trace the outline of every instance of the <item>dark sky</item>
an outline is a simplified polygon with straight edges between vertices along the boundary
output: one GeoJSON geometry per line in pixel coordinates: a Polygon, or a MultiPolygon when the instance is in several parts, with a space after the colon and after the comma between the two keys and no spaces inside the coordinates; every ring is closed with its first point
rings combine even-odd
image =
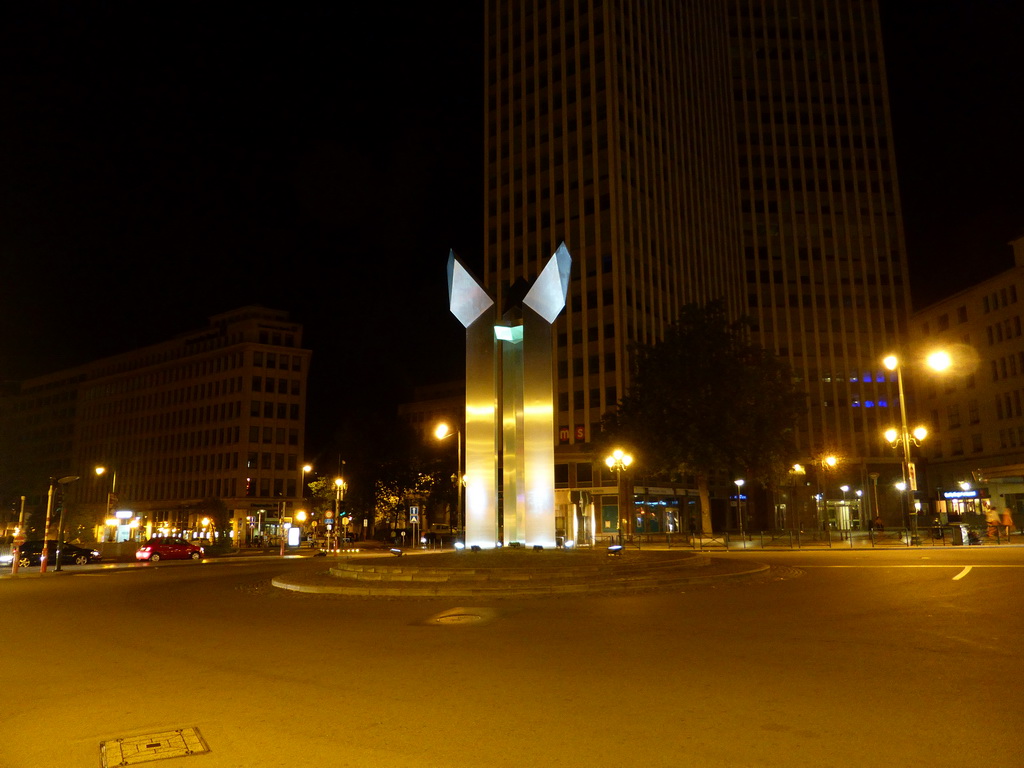
{"type": "MultiPolygon", "coordinates": [[[[474,263],[482,242],[482,13],[476,3],[287,4],[257,12],[234,3],[6,4],[0,21],[0,380],[33,375],[156,341],[203,326],[209,316],[251,302],[286,309],[305,326],[314,357],[310,427],[314,441],[353,403],[379,402],[389,412],[415,381],[439,381],[460,365],[462,329],[447,310],[445,264],[449,247],[474,263]]],[[[995,0],[940,0],[926,4],[882,0],[899,166],[915,295],[928,300],[1010,266],[1007,240],[1024,230],[1020,42],[1024,3],[995,0]]]]}

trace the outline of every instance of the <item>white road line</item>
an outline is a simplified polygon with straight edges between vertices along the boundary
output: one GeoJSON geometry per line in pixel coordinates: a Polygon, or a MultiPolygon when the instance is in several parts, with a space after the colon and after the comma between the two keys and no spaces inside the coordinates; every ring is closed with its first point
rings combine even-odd
{"type": "Polygon", "coordinates": [[[902,564],[880,565],[829,565],[807,564],[797,564],[792,567],[807,568],[863,568],[867,569],[908,568],[992,568],[1024,568],[1024,564],[978,564],[970,566],[965,566],[961,564],[902,564]]]}
{"type": "Polygon", "coordinates": [[[973,566],[967,566],[959,573],[953,577],[953,580],[959,580],[963,578],[972,570],[973,566]]]}

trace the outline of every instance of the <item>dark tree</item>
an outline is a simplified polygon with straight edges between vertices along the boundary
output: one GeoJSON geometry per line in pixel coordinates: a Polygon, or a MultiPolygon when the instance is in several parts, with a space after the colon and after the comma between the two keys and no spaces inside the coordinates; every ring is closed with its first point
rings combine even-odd
{"type": "Polygon", "coordinates": [[[635,345],[632,351],[630,387],[616,414],[606,419],[607,438],[627,443],[636,453],[637,464],[653,474],[675,475],[683,471],[695,475],[701,501],[703,531],[711,532],[709,474],[715,471],[743,470],[748,480],[772,487],[796,457],[793,436],[796,419],[805,406],[805,396],[795,389],[789,368],[775,356],[749,341],[749,323],[729,320],[722,301],[703,306],[693,304],[682,307],[678,321],[666,329],[664,340],[652,345],[635,345]]]}

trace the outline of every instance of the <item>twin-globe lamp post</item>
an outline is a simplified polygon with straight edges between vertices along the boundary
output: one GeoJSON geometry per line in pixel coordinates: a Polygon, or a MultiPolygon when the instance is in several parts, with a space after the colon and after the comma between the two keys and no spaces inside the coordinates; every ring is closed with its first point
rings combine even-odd
{"type": "Polygon", "coordinates": [[[619,529],[620,545],[625,543],[625,537],[629,532],[629,522],[631,513],[623,509],[625,503],[623,491],[622,478],[623,472],[633,463],[633,456],[618,448],[605,458],[605,462],[611,471],[615,472],[617,477],[617,489],[618,503],[620,507],[620,518],[619,529]]]}
{"type": "MultiPolygon", "coordinates": [[[[896,372],[900,420],[900,428],[891,427],[885,430],[884,436],[893,448],[900,446],[902,450],[902,482],[896,485],[902,494],[905,520],[909,523],[912,543],[919,543],[918,533],[917,508],[911,497],[917,490],[916,467],[910,459],[910,444],[920,445],[928,435],[927,429],[920,425],[912,430],[908,429],[901,360],[898,356],[891,354],[884,358],[882,362],[886,369],[896,372]]],[[[952,359],[949,353],[942,349],[929,354],[926,359],[927,366],[938,372],[946,371],[952,366],[952,359]]]]}
{"type": "Polygon", "coordinates": [[[827,505],[826,495],[829,484],[827,478],[827,472],[836,468],[839,463],[839,457],[833,454],[827,454],[816,461],[821,466],[821,473],[818,478],[818,492],[816,502],[816,526],[820,527],[828,524],[827,505]]]}
{"type": "Polygon", "coordinates": [[[461,431],[458,427],[453,431],[447,423],[443,422],[437,425],[434,434],[438,440],[446,439],[454,434],[456,438],[457,452],[457,461],[456,474],[453,479],[456,485],[457,497],[457,514],[456,525],[465,542],[465,526],[462,518],[464,477],[462,471],[462,450],[461,431]]]}

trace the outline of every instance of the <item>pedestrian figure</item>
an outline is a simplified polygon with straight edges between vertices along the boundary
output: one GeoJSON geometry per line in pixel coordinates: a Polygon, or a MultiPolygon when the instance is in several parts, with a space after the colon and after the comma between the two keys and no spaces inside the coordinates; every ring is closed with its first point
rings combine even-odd
{"type": "Polygon", "coordinates": [[[879,515],[874,518],[873,525],[875,531],[884,532],[884,525],[881,517],[879,515]]]}
{"type": "Polygon", "coordinates": [[[1010,508],[1006,507],[1003,511],[1000,520],[1000,527],[1004,529],[1004,533],[1008,539],[1014,524],[1012,517],[1010,508]]]}
{"type": "Polygon", "coordinates": [[[1000,523],[1000,518],[995,509],[990,506],[986,506],[985,510],[986,526],[986,533],[989,538],[996,538],[998,534],[998,530],[1000,523]]]}

